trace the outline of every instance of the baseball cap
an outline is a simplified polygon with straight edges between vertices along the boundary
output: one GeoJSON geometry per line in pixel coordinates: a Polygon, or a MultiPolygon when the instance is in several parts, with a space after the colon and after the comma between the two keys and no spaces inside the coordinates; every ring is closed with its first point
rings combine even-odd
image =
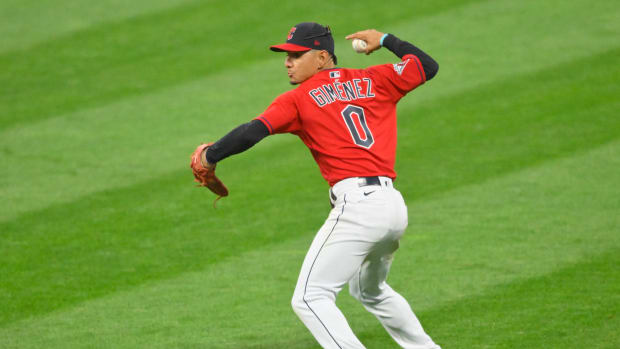
{"type": "Polygon", "coordinates": [[[317,23],[311,22],[302,22],[292,27],[289,32],[287,38],[286,43],[277,45],[270,46],[270,50],[277,52],[304,52],[312,49],[328,51],[332,56],[334,60],[334,64],[338,62],[334,53],[334,41],[329,26],[323,26],[317,23]]]}

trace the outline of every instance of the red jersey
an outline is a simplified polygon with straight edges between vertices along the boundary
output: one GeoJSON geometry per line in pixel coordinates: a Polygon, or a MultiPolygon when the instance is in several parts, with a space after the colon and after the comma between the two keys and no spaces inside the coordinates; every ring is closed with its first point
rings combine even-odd
{"type": "Polygon", "coordinates": [[[364,69],[335,68],[321,71],[302,83],[296,88],[277,97],[261,116],[256,118],[264,123],[271,134],[280,133],[291,133],[297,135],[310,150],[320,169],[321,173],[331,186],[343,179],[351,177],[386,176],[394,179],[396,175],[394,168],[397,138],[396,104],[407,93],[425,82],[425,76],[419,59],[413,55],[405,55],[400,63],[374,66],[364,69]]]}

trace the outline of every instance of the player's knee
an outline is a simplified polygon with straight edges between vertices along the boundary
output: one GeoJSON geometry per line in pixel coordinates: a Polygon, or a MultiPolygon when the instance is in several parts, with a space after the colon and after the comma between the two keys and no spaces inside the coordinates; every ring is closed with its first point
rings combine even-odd
{"type": "Polygon", "coordinates": [[[311,307],[313,303],[319,302],[328,301],[334,302],[336,297],[337,292],[333,290],[322,287],[316,287],[308,285],[303,289],[298,290],[296,289],[294,293],[291,301],[291,305],[295,312],[299,314],[301,312],[307,311],[311,307]]]}
{"type": "Polygon", "coordinates": [[[295,313],[300,314],[303,310],[307,309],[307,307],[303,299],[303,294],[298,294],[298,292],[295,292],[291,300],[291,305],[295,313]]]}
{"type": "Polygon", "coordinates": [[[291,300],[291,305],[296,314],[300,315],[307,311],[308,311],[308,305],[304,295],[304,290],[298,290],[296,289],[291,300]]]}

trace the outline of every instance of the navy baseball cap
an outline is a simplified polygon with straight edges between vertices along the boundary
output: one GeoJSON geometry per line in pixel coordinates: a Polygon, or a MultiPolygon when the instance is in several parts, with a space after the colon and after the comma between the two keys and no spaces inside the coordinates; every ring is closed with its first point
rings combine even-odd
{"type": "Polygon", "coordinates": [[[278,52],[304,52],[312,49],[328,51],[334,59],[334,63],[338,63],[334,51],[334,40],[329,26],[323,26],[317,23],[311,22],[303,22],[292,27],[289,32],[287,38],[286,43],[277,45],[270,46],[270,50],[278,52]]]}

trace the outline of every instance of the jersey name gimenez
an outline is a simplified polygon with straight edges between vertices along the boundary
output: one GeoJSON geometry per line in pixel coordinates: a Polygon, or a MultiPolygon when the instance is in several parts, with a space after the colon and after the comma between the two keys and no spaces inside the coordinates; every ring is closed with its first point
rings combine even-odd
{"type": "Polygon", "coordinates": [[[364,69],[335,68],[321,71],[302,83],[296,88],[277,97],[261,116],[256,118],[264,123],[271,134],[280,133],[291,133],[297,135],[310,150],[323,176],[331,186],[343,179],[351,177],[386,176],[394,179],[396,175],[394,168],[397,138],[396,104],[407,93],[425,82],[425,76],[419,59],[413,55],[405,55],[399,63],[374,66],[364,69]]]}

